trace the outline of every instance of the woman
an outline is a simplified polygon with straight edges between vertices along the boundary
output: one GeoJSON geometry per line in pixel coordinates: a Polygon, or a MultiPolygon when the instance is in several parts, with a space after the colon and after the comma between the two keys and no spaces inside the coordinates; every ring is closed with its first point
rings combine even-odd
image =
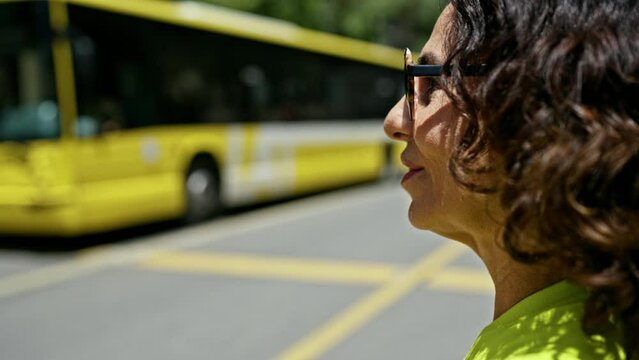
{"type": "Polygon", "coordinates": [[[483,330],[466,359],[639,359],[639,105],[639,18],[636,0],[453,0],[440,17],[431,36],[421,52],[417,66],[412,64],[411,52],[406,53],[406,96],[389,112],[384,125],[388,137],[408,143],[401,160],[409,169],[401,184],[412,198],[408,216],[414,227],[430,230],[470,246],[486,264],[495,286],[494,322],[483,330]]]}

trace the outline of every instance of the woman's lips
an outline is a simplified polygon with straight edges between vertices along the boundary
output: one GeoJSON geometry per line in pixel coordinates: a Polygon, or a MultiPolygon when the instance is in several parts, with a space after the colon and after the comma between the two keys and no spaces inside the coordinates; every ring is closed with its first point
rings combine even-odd
{"type": "Polygon", "coordinates": [[[411,178],[420,172],[424,170],[423,168],[419,168],[415,169],[409,169],[409,170],[403,177],[401,181],[401,184],[403,184],[409,180],[411,178]]]}
{"type": "Polygon", "coordinates": [[[401,185],[407,181],[414,176],[420,172],[424,170],[425,169],[421,167],[412,162],[406,158],[404,154],[402,154],[401,158],[400,158],[403,165],[407,167],[409,170],[404,176],[401,181],[401,185]]]}

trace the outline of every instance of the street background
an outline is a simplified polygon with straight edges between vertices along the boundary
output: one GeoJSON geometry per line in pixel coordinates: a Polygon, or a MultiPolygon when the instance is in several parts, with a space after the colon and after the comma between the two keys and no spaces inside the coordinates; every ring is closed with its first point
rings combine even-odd
{"type": "Polygon", "coordinates": [[[2,239],[14,244],[0,253],[0,358],[13,360],[42,359],[286,359],[461,359],[477,334],[492,318],[492,289],[482,265],[468,249],[433,234],[412,229],[406,218],[408,197],[394,181],[355,187],[228,215],[199,225],[183,228],[171,227],[128,239],[72,251],[37,251],[15,248],[15,239],[2,239]]]}
{"type": "MultiPolygon", "coordinates": [[[[156,359],[461,359],[481,329],[491,321],[493,287],[481,263],[467,248],[431,233],[412,229],[407,220],[408,198],[396,180],[386,180],[262,206],[232,210],[212,220],[191,226],[167,223],[73,238],[23,238],[0,235],[0,360],[156,359]]],[[[402,48],[408,45],[417,51],[426,40],[443,5],[439,0],[332,0],[320,2],[313,0],[202,0],[214,4],[279,19],[304,27],[402,48]]],[[[36,100],[49,100],[45,90],[53,84],[47,76],[50,46],[45,42],[33,43],[26,53],[16,31],[7,31],[4,38],[17,42],[16,49],[5,62],[8,75],[3,77],[34,91],[16,91],[16,99],[41,92],[36,100]],[[38,56],[43,56],[43,72],[37,72],[38,56]]],[[[127,55],[133,50],[96,52],[93,43],[77,36],[69,43],[87,54],[127,55]]],[[[86,66],[87,72],[78,72],[79,85],[101,73],[86,66]]],[[[132,92],[136,111],[144,106],[140,94],[151,94],[142,87],[140,93],[132,92]]],[[[18,110],[23,103],[3,94],[0,99],[18,110]]],[[[89,161],[88,173],[100,172],[101,166],[89,161]]],[[[104,155],[102,137],[94,154],[104,155]]],[[[125,66],[122,80],[134,77],[125,66]]],[[[113,102],[107,102],[113,114],[119,114],[113,102]]],[[[87,17],[83,26],[96,25],[87,17]]],[[[117,63],[106,57],[101,64],[117,63]]],[[[386,108],[374,117],[382,119],[386,108]]],[[[95,58],[79,56],[89,63],[95,58]]],[[[110,33],[104,39],[116,41],[110,33]]],[[[387,86],[390,96],[395,86],[387,86]]]]}

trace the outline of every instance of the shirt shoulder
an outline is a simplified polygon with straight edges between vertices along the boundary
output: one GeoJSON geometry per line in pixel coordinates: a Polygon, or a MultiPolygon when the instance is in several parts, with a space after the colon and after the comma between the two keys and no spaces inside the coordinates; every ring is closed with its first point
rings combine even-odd
{"type": "Polygon", "coordinates": [[[465,360],[547,360],[625,360],[626,357],[620,344],[620,333],[614,326],[610,327],[615,330],[605,337],[600,335],[589,336],[582,331],[581,324],[586,293],[574,285],[562,282],[532,295],[516,305],[484,329],[475,342],[465,360]]]}

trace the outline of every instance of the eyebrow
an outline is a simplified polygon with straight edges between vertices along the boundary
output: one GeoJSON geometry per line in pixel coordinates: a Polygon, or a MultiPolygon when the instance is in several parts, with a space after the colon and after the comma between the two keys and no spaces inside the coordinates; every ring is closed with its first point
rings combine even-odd
{"type": "Polygon", "coordinates": [[[422,65],[437,64],[439,63],[438,58],[434,53],[430,52],[425,52],[418,57],[417,62],[418,65],[422,65]]]}

